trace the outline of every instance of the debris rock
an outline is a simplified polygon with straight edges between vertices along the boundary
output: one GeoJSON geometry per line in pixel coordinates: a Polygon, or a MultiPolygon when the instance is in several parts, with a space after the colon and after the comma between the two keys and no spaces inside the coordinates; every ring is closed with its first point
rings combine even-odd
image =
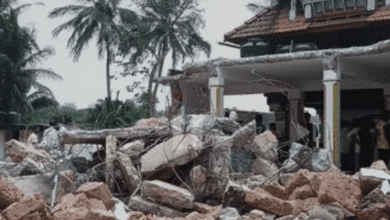
{"type": "Polygon", "coordinates": [[[265,185],[261,186],[261,188],[277,198],[285,200],[286,199],[285,192],[285,188],[283,186],[271,185],[265,185]]]}
{"type": "Polygon", "coordinates": [[[245,146],[253,143],[253,142],[255,135],[255,121],[252,121],[245,125],[240,128],[233,133],[230,138],[231,138],[233,145],[238,146],[245,146]]]}
{"type": "Polygon", "coordinates": [[[314,197],[310,198],[308,198],[304,200],[294,200],[292,201],[293,207],[294,212],[296,213],[305,212],[305,213],[317,206],[320,206],[320,204],[318,200],[318,198],[314,197]]]}
{"type": "Polygon", "coordinates": [[[289,198],[291,194],[292,194],[294,190],[305,185],[312,185],[313,188],[313,183],[312,183],[316,175],[317,174],[312,173],[309,171],[305,169],[301,169],[293,176],[291,177],[285,186],[285,192],[286,198],[289,198]]]}
{"type": "Polygon", "coordinates": [[[223,131],[230,133],[233,133],[241,127],[241,125],[234,120],[231,119],[226,117],[216,118],[216,127],[217,127],[223,131]]]}
{"type": "Polygon", "coordinates": [[[257,157],[252,166],[252,167],[254,171],[254,175],[259,175],[259,174],[269,178],[276,174],[276,173],[278,170],[277,166],[275,164],[260,157],[257,157]]]}
{"type": "Polygon", "coordinates": [[[385,180],[376,188],[372,191],[360,201],[359,209],[360,207],[360,209],[358,213],[357,212],[357,217],[360,219],[368,218],[373,219],[380,219],[387,216],[387,218],[389,217],[387,213],[390,209],[387,207],[390,201],[390,195],[386,195],[389,191],[390,186],[387,180],[385,180]]]}
{"type": "Polygon", "coordinates": [[[141,188],[143,194],[144,194],[151,198],[155,201],[162,203],[179,210],[186,209],[193,209],[194,196],[191,192],[187,190],[168,183],[163,182],[158,180],[152,181],[144,181],[141,188]]]}
{"type": "Polygon", "coordinates": [[[198,212],[201,213],[207,213],[211,211],[212,211],[212,207],[206,204],[197,202],[194,202],[194,204],[193,209],[198,212]]]}
{"type": "Polygon", "coordinates": [[[315,148],[312,156],[309,160],[311,162],[310,167],[307,167],[310,171],[315,172],[324,172],[330,169],[331,167],[331,165],[328,153],[326,149],[315,148]]]}
{"type": "Polygon", "coordinates": [[[385,180],[390,180],[390,174],[386,173],[381,170],[377,170],[368,168],[361,168],[360,172],[357,174],[359,179],[360,186],[361,192],[362,190],[362,195],[366,195],[377,187],[385,180]]]}
{"type": "Polygon", "coordinates": [[[190,176],[193,190],[195,192],[195,196],[198,197],[199,194],[200,196],[205,192],[207,185],[207,169],[200,165],[197,166],[193,167],[190,172],[190,176]]]}
{"type": "Polygon", "coordinates": [[[145,118],[141,119],[137,122],[136,123],[133,127],[146,127],[157,126],[161,123],[160,122],[157,118],[145,118]]]}
{"type": "Polygon", "coordinates": [[[46,173],[39,165],[38,163],[31,159],[27,157],[23,159],[22,163],[12,169],[11,169],[8,171],[11,176],[14,177],[20,176],[25,173],[29,174],[30,175],[38,174],[42,174],[46,173]]]}
{"type": "Polygon", "coordinates": [[[122,175],[126,185],[130,194],[137,188],[141,181],[140,177],[138,172],[134,166],[130,158],[125,154],[121,153],[117,153],[118,161],[117,159],[119,169],[120,169],[122,175]]]}
{"type": "Polygon", "coordinates": [[[287,184],[288,180],[293,176],[296,174],[294,173],[282,173],[284,172],[280,173],[279,177],[279,181],[282,186],[283,184],[283,186],[287,184]]]}
{"type": "Polygon", "coordinates": [[[224,137],[216,136],[214,142],[215,144],[213,149],[210,155],[209,166],[210,164],[210,170],[219,175],[224,177],[228,177],[230,173],[229,169],[230,165],[229,156],[229,152],[231,148],[233,145],[231,138],[227,137],[224,137]]]}
{"type": "Polygon", "coordinates": [[[265,220],[265,217],[266,215],[263,211],[254,209],[255,210],[250,211],[245,217],[247,218],[245,219],[252,220],[265,220]]]}
{"type": "Polygon", "coordinates": [[[107,209],[111,209],[113,202],[111,198],[111,194],[108,188],[104,183],[98,182],[90,182],[82,185],[78,188],[77,192],[80,193],[85,193],[88,199],[89,198],[94,198],[102,201],[106,207],[107,209]]]}
{"type": "Polygon", "coordinates": [[[13,162],[20,162],[26,157],[27,153],[31,147],[30,147],[26,144],[13,139],[5,143],[5,152],[7,156],[11,158],[13,162]]]}
{"type": "MultiPolygon", "coordinates": [[[[90,198],[89,200],[88,198],[88,209],[91,210],[100,210],[107,211],[107,209],[103,202],[100,200],[94,198],[90,198]]],[[[84,192],[83,194],[85,195],[84,192]]]]}
{"type": "Polygon", "coordinates": [[[214,128],[216,123],[215,118],[211,115],[207,115],[199,114],[201,115],[196,115],[192,114],[194,115],[186,115],[184,120],[188,121],[188,125],[186,127],[186,131],[191,134],[198,136],[201,140],[203,136],[209,132],[214,128]]]}
{"type": "Polygon", "coordinates": [[[320,214],[325,210],[334,217],[335,220],[344,220],[345,218],[343,208],[337,205],[330,203],[332,204],[329,204],[318,206],[311,210],[309,212],[310,217],[314,218],[315,217],[320,218],[321,216],[317,214],[320,214]],[[322,209],[324,210],[321,210],[322,209]]]}
{"type": "Polygon", "coordinates": [[[285,216],[291,214],[293,210],[293,205],[291,201],[286,201],[275,197],[271,195],[271,194],[260,188],[257,188],[256,190],[248,192],[246,195],[245,200],[248,204],[256,208],[270,212],[280,216],[285,216]]]}
{"type": "Polygon", "coordinates": [[[61,202],[55,206],[52,212],[55,213],[61,211],[70,210],[68,209],[75,208],[79,208],[83,207],[87,208],[91,205],[90,203],[94,201],[89,201],[85,194],[83,193],[76,195],[71,194],[73,193],[69,193],[61,198],[61,202]]]}
{"type": "Polygon", "coordinates": [[[383,160],[379,160],[375,161],[375,162],[371,164],[370,169],[380,170],[386,173],[390,173],[389,172],[387,165],[386,165],[383,160]]]}
{"type": "Polygon", "coordinates": [[[292,192],[288,199],[289,200],[294,200],[298,199],[303,200],[308,198],[315,197],[316,195],[314,191],[312,189],[311,185],[307,184],[297,188],[292,192]]]}
{"type": "Polygon", "coordinates": [[[145,142],[142,140],[135,140],[135,141],[128,143],[123,146],[119,149],[119,151],[127,155],[133,155],[138,153],[142,151],[143,150],[145,146],[145,142]]]}
{"type": "Polygon", "coordinates": [[[274,134],[270,131],[268,130],[263,133],[256,136],[255,136],[253,144],[250,147],[255,153],[257,157],[261,157],[269,161],[277,161],[278,159],[277,149],[278,145],[278,141],[274,134]]]}
{"type": "MultiPolygon", "coordinates": [[[[187,216],[188,213],[181,212],[177,210],[167,207],[153,203],[149,202],[145,200],[140,197],[135,197],[130,199],[129,204],[129,208],[136,211],[140,211],[145,213],[146,214],[150,214],[161,215],[167,217],[173,218],[178,217],[183,217],[187,216]]],[[[130,215],[129,219],[131,219],[133,215],[130,215]]]]}
{"type": "Polygon", "coordinates": [[[240,216],[240,215],[236,209],[231,207],[226,207],[221,210],[217,217],[218,220],[237,220],[240,216]]]}
{"type": "MultiPolygon", "coordinates": [[[[39,195],[51,205],[52,198],[54,181],[55,176],[51,173],[46,174],[35,175],[27,176],[15,177],[7,179],[8,181],[21,191],[24,195],[26,197],[32,196],[34,194],[41,194],[39,195]]],[[[56,202],[59,202],[61,197],[65,195],[74,191],[72,177],[70,172],[66,171],[61,171],[58,175],[58,183],[56,191],[56,202]]]]}
{"type": "Polygon", "coordinates": [[[201,219],[202,220],[215,220],[215,218],[208,214],[201,214],[195,211],[191,213],[184,219],[187,220],[197,220],[201,219]]]}
{"type": "Polygon", "coordinates": [[[6,181],[0,178],[0,210],[4,209],[13,203],[21,200],[23,196],[21,192],[15,187],[6,181]]]}
{"type": "Polygon", "coordinates": [[[170,167],[178,165],[183,165],[187,163],[191,160],[198,156],[203,147],[202,143],[199,138],[194,135],[190,134],[184,135],[179,135],[172,138],[167,141],[156,146],[144,155],[142,156],[141,161],[141,173],[144,174],[152,173],[164,169],[162,168],[170,167]]]}
{"type": "Polygon", "coordinates": [[[71,219],[78,220],[84,220],[86,217],[89,211],[86,207],[80,207],[78,208],[74,207],[76,208],[71,208],[66,210],[62,210],[54,213],[54,220],[67,220],[71,219]]]}
{"type": "Polygon", "coordinates": [[[245,199],[246,193],[250,191],[251,190],[244,185],[242,186],[235,183],[231,181],[230,180],[227,189],[223,197],[222,207],[231,207],[236,209],[240,214],[244,214],[248,212],[253,208],[249,207],[247,203],[245,203],[245,199]]]}
{"type": "Polygon", "coordinates": [[[115,204],[112,210],[113,210],[114,215],[116,220],[128,220],[129,216],[130,216],[126,211],[125,209],[127,208],[125,204],[120,200],[113,197],[113,200],[115,204]]]}
{"type": "Polygon", "coordinates": [[[138,220],[143,218],[144,217],[145,217],[144,213],[137,211],[132,211],[128,213],[129,215],[129,216],[128,220],[138,220]]]}
{"type": "Polygon", "coordinates": [[[357,212],[359,200],[361,195],[361,191],[359,187],[358,182],[354,180],[350,177],[341,175],[339,172],[333,171],[329,171],[324,173],[320,186],[318,194],[318,199],[321,204],[326,204],[337,201],[338,202],[349,211],[353,213],[357,212]]]}
{"type": "Polygon", "coordinates": [[[107,211],[95,209],[93,210],[89,210],[89,211],[85,217],[86,220],[115,220],[115,218],[114,214],[110,211],[107,211]]]}
{"type": "Polygon", "coordinates": [[[310,217],[304,213],[300,213],[300,214],[296,216],[292,215],[285,216],[277,219],[275,220],[310,220],[310,217]]]}
{"type": "Polygon", "coordinates": [[[19,202],[16,202],[7,207],[6,209],[2,211],[2,215],[8,220],[19,220],[23,219],[28,215],[35,212],[39,212],[40,217],[51,216],[51,214],[49,213],[46,201],[44,201],[40,195],[36,194],[35,194],[31,196],[30,197],[21,199],[19,202]]]}

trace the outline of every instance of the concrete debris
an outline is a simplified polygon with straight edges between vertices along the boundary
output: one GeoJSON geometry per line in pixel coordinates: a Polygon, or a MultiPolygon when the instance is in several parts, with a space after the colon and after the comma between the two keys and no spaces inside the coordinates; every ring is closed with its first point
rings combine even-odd
{"type": "Polygon", "coordinates": [[[84,143],[89,145],[98,144],[92,157],[86,157],[75,152],[63,158],[50,155],[44,150],[35,149],[33,145],[13,140],[7,143],[7,160],[0,162],[0,220],[24,220],[28,219],[57,220],[75,219],[112,220],[158,220],[162,219],[189,220],[301,220],[330,219],[334,220],[351,219],[364,220],[371,219],[375,220],[390,219],[390,173],[385,163],[379,160],[373,163],[370,168],[363,168],[353,176],[343,173],[331,163],[327,150],[306,147],[297,143],[291,143],[287,160],[282,165],[277,154],[279,146],[278,140],[270,130],[256,136],[255,129],[255,120],[243,126],[229,118],[216,118],[211,115],[189,115],[172,119],[162,118],[141,119],[134,127],[93,131],[65,131],[61,133],[62,146],[58,146],[59,151],[74,152],[63,148],[71,148],[68,144],[84,143]]]}

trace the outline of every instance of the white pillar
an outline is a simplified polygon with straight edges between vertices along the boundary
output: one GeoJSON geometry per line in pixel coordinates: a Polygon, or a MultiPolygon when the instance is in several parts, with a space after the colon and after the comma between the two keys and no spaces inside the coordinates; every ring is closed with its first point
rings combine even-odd
{"type": "Polygon", "coordinates": [[[289,91],[288,92],[288,97],[290,106],[289,115],[290,113],[289,132],[289,139],[293,141],[296,141],[300,139],[301,138],[298,132],[297,131],[299,112],[299,101],[301,97],[300,92],[299,90],[291,90],[289,91]]]}
{"type": "Polygon", "coordinates": [[[217,117],[221,117],[223,116],[224,104],[223,99],[224,101],[224,88],[225,82],[224,77],[220,74],[222,73],[218,73],[219,77],[215,77],[209,78],[210,99],[210,112],[217,117]]]}
{"type": "Polygon", "coordinates": [[[323,75],[323,82],[325,87],[324,96],[324,147],[328,150],[329,156],[333,158],[333,162],[334,162],[336,166],[340,166],[340,151],[339,153],[340,145],[340,84],[341,74],[336,58],[330,59],[324,59],[323,62],[324,66],[323,75]]]}

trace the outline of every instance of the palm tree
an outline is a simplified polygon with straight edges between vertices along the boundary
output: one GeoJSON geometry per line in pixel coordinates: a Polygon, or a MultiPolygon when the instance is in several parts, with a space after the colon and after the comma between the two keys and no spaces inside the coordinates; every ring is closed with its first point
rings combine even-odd
{"type": "Polygon", "coordinates": [[[107,92],[107,96],[111,101],[111,94],[110,81],[111,77],[110,72],[110,65],[113,60],[115,48],[118,42],[119,37],[119,24],[120,20],[130,21],[137,18],[135,13],[130,10],[118,7],[120,0],[84,0],[85,4],[83,5],[71,5],[54,9],[49,15],[50,18],[54,18],[63,16],[66,14],[76,14],[76,16],[53,30],[53,34],[55,37],[64,30],[68,29],[72,29],[73,31],[68,41],[68,47],[71,47],[71,52],[74,57],[74,61],[78,60],[84,47],[93,37],[97,36],[97,45],[99,58],[103,58],[106,52],[106,70],[107,92]],[[89,7],[85,5],[89,3],[89,7]]]}
{"type": "Polygon", "coordinates": [[[28,99],[27,94],[31,88],[37,89],[35,93],[39,93],[55,101],[54,96],[49,88],[37,81],[41,78],[50,78],[56,80],[60,80],[63,78],[51,70],[36,68],[35,64],[41,60],[53,54],[53,50],[49,48],[40,49],[34,38],[34,30],[30,30],[26,28],[21,28],[18,24],[17,18],[22,8],[31,5],[23,5],[15,9],[10,6],[13,1],[3,1],[9,5],[1,4],[0,9],[1,10],[0,23],[3,28],[0,35],[0,94],[0,111],[8,112],[15,110],[22,111],[27,109],[33,110],[31,102],[34,98],[33,96],[28,99]]]}
{"type": "Polygon", "coordinates": [[[146,55],[151,54],[154,59],[154,63],[149,78],[148,88],[147,92],[149,96],[148,114],[150,118],[153,114],[153,110],[156,102],[156,94],[158,89],[159,83],[155,83],[154,88],[152,88],[154,79],[161,76],[167,54],[171,51],[173,67],[175,67],[180,58],[184,62],[186,58],[194,59],[199,51],[205,52],[208,57],[210,56],[211,47],[209,43],[204,40],[199,34],[198,29],[204,25],[204,21],[201,15],[201,10],[198,9],[198,0],[144,0],[139,2],[138,6],[140,7],[142,15],[142,21],[138,27],[131,26],[129,34],[128,42],[123,42],[129,46],[123,52],[124,55],[132,54],[130,60],[134,65],[142,57],[146,55]]]}

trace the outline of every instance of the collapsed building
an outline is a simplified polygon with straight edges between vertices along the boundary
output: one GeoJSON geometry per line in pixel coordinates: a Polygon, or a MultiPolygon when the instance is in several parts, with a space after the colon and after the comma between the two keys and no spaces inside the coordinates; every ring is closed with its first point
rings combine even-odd
{"type": "Polygon", "coordinates": [[[363,168],[351,176],[339,170],[340,119],[348,120],[367,114],[376,114],[390,105],[390,79],[387,74],[390,45],[388,38],[390,11],[387,1],[342,1],[292,0],[290,5],[273,5],[224,36],[227,44],[236,48],[239,43],[244,57],[235,60],[219,59],[185,65],[182,70],[171,70],[168,76],[157,79],[159,83],[170,85],[172,90],[172,104],[165,117],[140,120],[133,127],[92,131],[72,130],[61,133],[59,145],[67,152],[64,158],[33,148],[28,144],[8,137],[3,143],[5,161],[0,161],[0,219],[14,220],[29,219],[118,219],[122,220],[149,219],[255,219],[259,220],[358,219],[390,219],[390,173],[384,161],[377,161],[368,168],[363,168]],[[223,96],[227,95],[263,93],[281,128],[285,130],[282,137],[276,137],[271,131],[256,134],[256,123],[249,117],[240,123],[224,116],[223,96]],[[303,107],[314,107],[324,118],[324,148],[312,148],[296,143],[300,136],[297,126],[303,121],[303,107]],[[95,148],[90,160],[72,151],[73,147],[85,148],[89,145],[95,148]],[[276,160],[285,141],[290,146],[287,159],[281,164],[276,160]],[[245,150],[253,155],[244,154],[245,150]],[[256,56],[247,57],[249,53],[256,56]]]}

